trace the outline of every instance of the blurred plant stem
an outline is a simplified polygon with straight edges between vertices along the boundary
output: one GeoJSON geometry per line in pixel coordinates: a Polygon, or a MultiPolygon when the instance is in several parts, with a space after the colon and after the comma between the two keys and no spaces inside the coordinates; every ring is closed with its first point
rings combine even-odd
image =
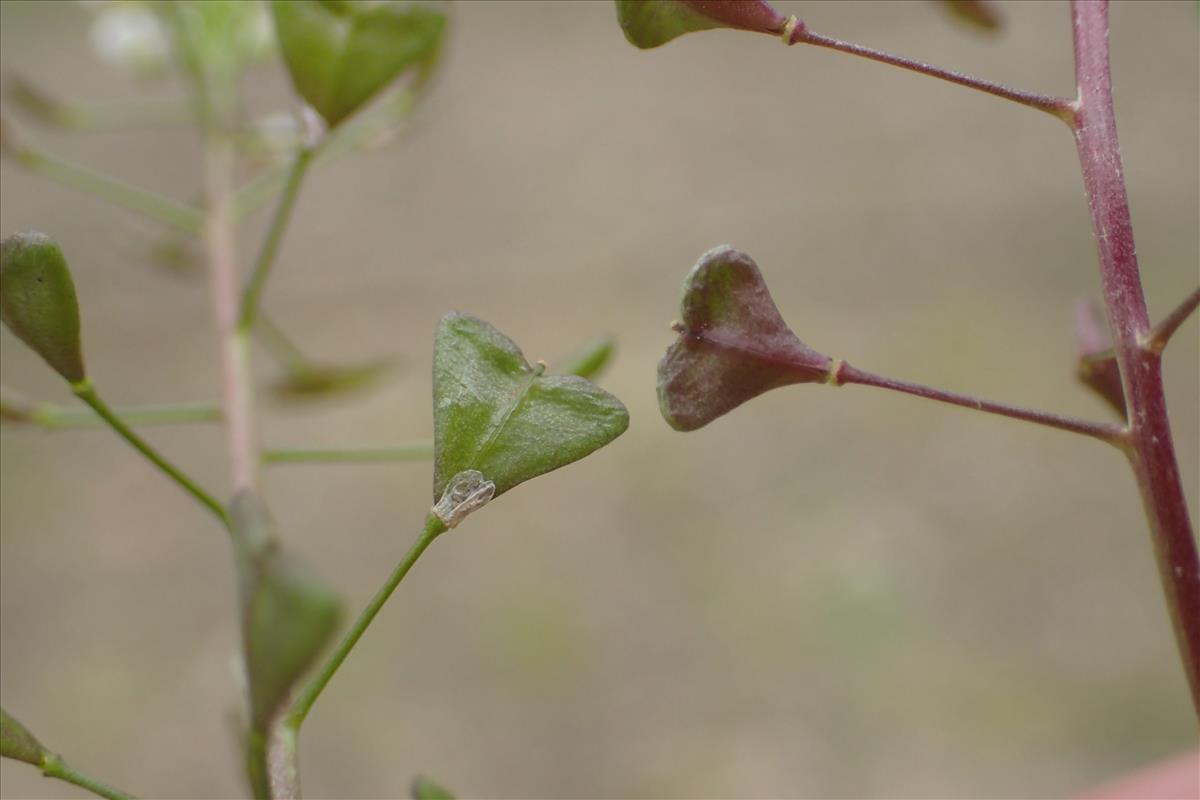
{"type": "Polygon", "coordinates": [[[70,766],[58,756],[47,756],[42,762],[41,769],[44,776],[58,779],[73,784],[108,800],[135,800],[134,796],[115,789],[87,776],[70,766]]]}
{"type": "Polygon", "coordinates": [[[1108,0],[1072,0],[1071,8],[1078,98],[1073,104],[1072,124],[1089,204],[1102,282],[1127,408],[1129,446],[1127,450],[1148,517],[1162,584],[1196,711],[1200,716],[1200,562],[1173,445],[1161,371],[1161,347],[1155,346],[1136,255],[1131,217],[1116,130],[1109,52],[1108,0]]]}
{"type": "Polygon", "coordinates": [[[271,759],[273,769],[293,785],[298,787],[298,742],[299,730],[318,698],[392,594],[404,579],[416,562],[438,536],[448,529],[437,515],[432,512],[426,518],[423,530],[407,553],[348,630],[341,641],[323,665],[296,698],[278,724],[275,736],[276,747],[271,759]]]}
{"type": "Polygon", "coordinates": [[[285,448],[269,449],[263,452],[263,461],[267,464],[357,463],[428,461],[433,458],[433,442],[428,440],[422,440],[392,445],[349,448],[285,448]]]}
{"type": "Polygon", "coordinates": [[[78,132],[109,132],[189,124],[193,121],[191,110],[184,101],[177,99],[145,99],[121,101],[83,102],[61,98],[48,92],[21,76],[16,76],[9,81],[7,88],[13,102],[43,122],[63,129],[78,132]]]}
{"type": "MultiPolygon", "coordinates": [[[[254,419],[254,393],[250,363],[249,332],[238,327],[241,287],[237,260],[236,221],[232,202],[236,164],[235,122],[238,99],[239,65],[219,49],[210,49],[214,42],[206,37],[212,32],[188,27],[198,20],[185,17],[185,11],[198,12],[200,7],[164,6],[164,13],[173,26],[183,72],[191,78],[196,115],[200,123],[203,146],[203,239],[205,260],[209,276],[215,330],[219,346],[223,394],[222,408],[232,495],[258,496],[259,452],[254,419]]],[[[269,731],[253,723],[244,738],[245,773],[255,797],[261,799],[274,797],[268,776],[267,753],[269,731]]]]}
{"type": "Polygon", "coordinates": [[[278,324],[264,311],[260,310],[255,321],[255,332],[260,342],[273,359],[289,373],[298,372],[314,368],[312,360],[305,356],[278,324]]]}
{"type": "Polygon", "coordinates": [[[256,490],[258,462],[256,437],[253,420],[254,410],[253,386],[250,373],[248,332],[238,327],[240,289],[236,256],[235,222],[232,210],[232,188],[235,163],[231,128],[235,103],[235,87],[210,80],[207,86],[210,108],[204,133],[205,213],[204,238],[216,327],[220,345],[224,393],[223,410],[233,493],[256,490]]]}
{"type": "Polygon", "coordinates": [[[191,234],[200,233],[204,216],[197,210],[156,193],[132,185],[61,158],[43,152],[23,144],[17,144],[12,147],[12,156],[23,167],[54,181],[93,195],[191,234]]]}
{"type": "MultiPolygon", "coordinates": [[[[221,409],[215,405],[207,403],[190,404],[173,404],[119,407],[111,409],[113,415],[128,425],[165,425],[221,421],[221,409]]],[[[49,403],[36,406],[31,411],[31,420],[46,429],[66,429],[95,426],[107,422],[99,414],[90,411],[68,408],[49,403]]]]}
{"type": "Polygon", "coordinates": [[[317,151],[316,147],[305,143],[297,152],[257,258],[242,296],[238,321],[238,332],[246,337],[254,328],[262,293],[274,263],[304,177],[317,151]]]}
{"type": "MultiPolygon", "coordinates": [[[[370,146],[372,142],[395,132],[396,125],[404,120],[415,106],[416,92],[407,88],[362,114],[354,117],[326,134],[312,160],[316,165],[358,149],[370,146]]],[[[291,178],[295,165],[294,160],[291,165],[272,167],[262,171],[237,189],[234,196],[235,218],[240,221],[252,213],[277,194],[291,178]]]]}
{"type": "Polygon", "coordinates": [[[169,477],[177,483],[207,508],[229,529],[231,522],[225,507],[210,494],[160,454],[144,440],[128,427],[126,423],[104,403],[96,391],[91,381],[86,379],[72,385],[73,392],[87,404],[119,435],[169,477]]]}
{"type": "MultiPolygon", "coordinates": [[[[204,213],[159,194],[132,185],[61,158],[47,154],[21,143],[9,147],[18,164],[50,180],[110,202],[193,236],[203,234],[206,225],[204,213]]],[[[260,309],[252,321],[255,334],[262,337],[269,353],[289,372],[311,369],[314,363],[291,343],[278,326],[271,322],[260,309]]],[[[246,186],[258,185],[268,194],[278,189],[280,184],[279,174],[265,173],[271,180],[260,183],[253,181],[246,186]]],[[[297,188],[288,184],[291,198],[282,219],[276,218],[276,222],[285,222],[297,188]]],[[[303,157],[302,173],[314,159],[312,151],[305,150],[311,154],[303,157]]],[[[260,292],[266,276],[266,270],[262,270],[255,292],[260,292]]],[[[275,254],[274,250],[260,255],[260,262],[266,254],[268,267],[275,254]]],[[[277,249],[282,231],[280,227],[272,247],[277,249]]],[[[245,212],[234,212],[235,219],[245,212]]]]}

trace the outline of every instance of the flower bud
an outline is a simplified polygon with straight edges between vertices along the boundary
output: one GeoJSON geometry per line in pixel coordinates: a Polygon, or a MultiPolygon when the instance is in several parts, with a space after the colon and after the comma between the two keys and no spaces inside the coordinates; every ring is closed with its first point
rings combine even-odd
{"type": "Polygon", "coordinates": [[[85,379],[80,337],[80,316],[74,287],[69,269],[61,251],[55,242],[40,232],[8,235],[0,245],[0,318],[6,326],[67,380],[73,384],[85,379]]]}

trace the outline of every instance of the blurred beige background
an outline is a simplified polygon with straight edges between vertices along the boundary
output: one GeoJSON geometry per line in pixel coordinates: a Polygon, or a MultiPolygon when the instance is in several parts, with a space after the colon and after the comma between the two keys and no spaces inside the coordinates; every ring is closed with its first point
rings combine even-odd
{"type": "MultiPolygon", "coordinates": [[[[395,381],[344,403],[262,408],[262,437],[271,444],[381,443],[430,436],[430,355],[436,319],[455,308],[489,319],[537,358],[554,359],[600,331],[618,336],[619,357],[601,382],[630,406],[630,431],[602,453],[515,491],[431,548],[308,718],[303,738],[303,777],[308,797],[400,797],[414,774],[428,773],[466,797],[1046,797],[1070,794],[1197,741],[1134,484],[1120,456],[1087,439],[861,388],[800,387],[769,394],[693,435],[670,431],[656,411],[653,368],[670,339],[682,278],[701,251],[727,241],[754,255],[796,332],[813,346],[884,374],[1100,419],[1108,410],[1073,383],[1072,302],[1099,289],[1088,219],[1071,136],[1051,118],[968,90],[836,54],[724,31],[698,34],[646,53],[626,45],[608,2],[458,4],[440,82],[416,125],[390,148],[336,161],[307,182],[266,302],[312,353],[333,361],[397,354],[405,364],[395,381]]],[[[0,433],[0,688],[5,706],[80,768],[145,797],[227,797],[245,794],[231,736],[236,638],[229,546],[206,514],[105,430],[51,434],[5,427],[0,433]]],[[[205,281],[151,268],[147,254],[163,233],[154,225],[3,162],[1,229],[51,232],[72,261],[83,310],[89,367],[107,397],[120,404],[216,399],[218,374],[205,281]]],[[[1113,7],[1114,88],[1138,244],[1151,311],[1161,316],[1198,282],[1198,23],[1194,3],[1136,2],[1113,7]]],[[[265,484],[284,537],[359,609],[410,543],[430,502],[428,464],[276,468],[265,484]]],[[[778,3],[822,32],[1049,93],[1074,93],[1066,4],[1004,3],[1007,31],[991,40],[958,28],[931,3],[778,3]]],[[[87,43],[88,15],[74,3],[1,3],[3,65],[69,97],[100,99],[175,93],[98,65],[87,43]]],[[[13,116],[48,149],[186,201],[198,193],[198,142],[186,129],[119,135],[61,135],[13,116]]],[[[1197,324],[1190,321],[1166,355],[1171,407],[1193,518],[1198,505],[1197,324]]],[[[222,438],[215,425],[148,429],[149,437],[211,487],[226,485],[222,438]]],[[[70,400],[57,379],[6,332],[0,338],[4,384],[36,398],[70,400]]],[[[0,764],[4,797],[74,797],[82,794],[11,761],[0,764]]],[[[279,69],[249,75],[247,101],[256,112],[289,108],[290,93],[279,69]]],[[[246,259],[256,250],[261,214],[241,237],[246,259]]]]}

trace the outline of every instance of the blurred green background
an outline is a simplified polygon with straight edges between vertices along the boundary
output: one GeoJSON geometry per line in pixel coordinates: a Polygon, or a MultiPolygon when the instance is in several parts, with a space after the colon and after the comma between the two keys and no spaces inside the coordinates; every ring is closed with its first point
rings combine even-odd
{"type": "MultiPolygon", "coordinates": [[[[396,797],[422,772],[471,797],[1044,797],[1069,794],[1196,743],[1196,726],[1166,616],[1138,497],[1123,459],[1094,441],[862,388],[798,387],[771,393],[693,435],[672,432],[658,415],[653,381],[686,270],[707,247],[729,242],[755,256],[792,327],[812,346],[879,373],[1098,419],[1111,412],[1073,383],[1072,302],[1099,293],[1094,248],[1072,138],[1053,118],[975,92],[830,52],[724,31],[697,34],[645,53],[624,42],[609,2],[457,4],[438,85],[406,133],[389,147],[324,165],[306,183],[266,304],[315,356],[344,361],[397,354],[403,365],[394,381],[341,403],[262,408],[262,439],[273,445],[380,443],[430,436],[430,347],[437,318],[454,308],[491,320],[535,358],[553,360],[600,331],[618,336],[618,358],[601,382],[630,406],[630,432],[600,453],[512,493],[433,546],[332,683],[303,730],[302,771],[308,797],[396,797]]],[[[5,427],[0,433],[0,689],[3,705],[79,768],[145,797],[227,797],[245,794],[233,737],[237,637],[229,545],[207,514],[105,430],[53,433],[5,427]]],[[[218,366],[205,279],[152,266],[162,228],[2,162],[0,229],[39,229],[57,237],[76,271],[90,372],[115,404],[217,399],[218,366]]],[[[1160,317],[1197,284],[1199,46],[1194,3],[1114,3],[1112,27],[1116,104],[1139,250],[1151,312],[1160,317]]],[[[264,484],[286,542],[316,564],[356,613],[409,545],[431,501],[428,464],[273,468],[264,484]]],[[[819,31],[1034,90],[1073,95],[1069,16],[1065,3],[1001,3],[1007,29],[994,39],[959,28],[932,3],[778,3],[819,31]]],[[[97,65],[79,3],[0,3],[2,67],[71,98],[173,97],[180,89],[97,65]]],[[[45,131],[15,111],[11,118],[47,149],[188,202],[199,193],[198,138],[187,129],[80,135],[45,131]]],[[[1193,519],[1198,503],[1198,326],[1191,320],[1166,354],[1171,408],[1193,519]]],[[[226,485],[222,435],[213,425],[148,429],[149,438],[211,487],[226,485]]],[[[4,384],[32,397],[70,402],[62,383],[6,331],[0,338],[4,384]]],[[[270,66],[247,75],[247,106],[258,113],[293,107],[283,70],[270,66]]],[[[4,797],[83,796],[21,764],[0,763],[4,797]]],[[[264,213],[241,236],[244,258],[253,257],[264,213]]],[[[264,384],[278,372],[260,357],[264,384]]]]}

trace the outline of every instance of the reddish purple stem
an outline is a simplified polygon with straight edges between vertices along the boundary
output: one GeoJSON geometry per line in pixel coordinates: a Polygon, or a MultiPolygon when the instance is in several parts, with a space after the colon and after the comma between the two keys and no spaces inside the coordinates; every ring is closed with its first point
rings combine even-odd
{"type": "Polygon", "coordinates": [[[1150,348],[1161,353],[1176,331],[1200,305],[1200,287],[1191,293],[1187,298],[1156,326],[1148,342],[1150,348]]]}
{"type": "Polygon", "coordinates": [[[1162,380],[1160,352],[1150,346],[1151,329],[1138,266],[1113,110],[1108,35],[1108,0],[1073,0],[1071,5],[1078,90],[1073,127],[1091,213],[1105,299],[1113,331],[1114,351],[1120,367],[1128,411],[1129,456],[1149,521],[1164,590],[1196,710],[1200,715],[1200,563],[1173,446],[1162,380]]]}
{"type": "Polygon", "coordinates": [[[928,399],[1038,424],[1095,438],[1121,448],[1125,447],[1124,429],[1112,424],[1092,422],[1042,411],[999,403],[881,376],[858,369],[847,363],[839,362],[832,380],[838,385],[855,384],[893,390],[928,399]]]}
{"type": "Polygon", "coordinates": [[[1072,117],[1071,102],[1067,99],[1023,91],[990,81],[980,79],[961,73],[948,70],[919,61],[815,33],[798,21],[787,40],[788,44],[802,43],[831,49],[898,67],[978,90],[1052,114],[1070,124],[1072,117]]]}

